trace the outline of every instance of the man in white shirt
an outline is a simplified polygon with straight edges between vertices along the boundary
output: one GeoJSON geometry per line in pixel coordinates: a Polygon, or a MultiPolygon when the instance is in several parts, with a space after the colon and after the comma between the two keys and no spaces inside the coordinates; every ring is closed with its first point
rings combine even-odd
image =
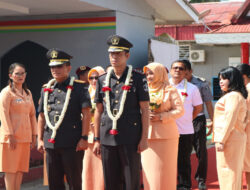
{"type": "Polygon", "coordinates": [[[188,82],[185,78],[186,71],[186,67],[182,60],[176,60],[171,66],[170,73],[172,77],[170,80],[171,85],[176,87],[182,99],[184,105],[185,113],[183,116],[176,120],[177,126],[178,126],[178,130],[180,134],[178,152],[178,181],[177,190],[187,190],[191,189],[192,184],[191,183],[191,165],[190,158],[192,150],[192,146],[194,130],[192,121],[202,110],[202,104],[203,104],[199,90],[196,86],[188,82]]]}

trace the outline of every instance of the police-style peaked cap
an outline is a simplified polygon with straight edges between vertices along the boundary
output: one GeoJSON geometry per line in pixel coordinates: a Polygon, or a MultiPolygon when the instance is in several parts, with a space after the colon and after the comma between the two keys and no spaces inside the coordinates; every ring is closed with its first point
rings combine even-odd
{"type": "Polygon", "coordinates": [[[116,52],[129,51],[133,46],[133,44],[126,39],[118,35],[113,35],[108,38],[107,43],[109,46],[108,52],[116,52]]]}
{"type": "Polygon", "coordinates": [[[56,66],[61,65],[70,61],[71,58],[72,60],[72,56],[61,50],[56,48],[54,48],[50,49],[47,53],[47,58],[50,59],[49,66],[56,66]]]}
{"type": "Polygon", "coordinates": [[[91,69],[91,68],[87,66],[80,66],[76,71],[77,76],[78,75],[86,71],[92,70],[91,69]]]}

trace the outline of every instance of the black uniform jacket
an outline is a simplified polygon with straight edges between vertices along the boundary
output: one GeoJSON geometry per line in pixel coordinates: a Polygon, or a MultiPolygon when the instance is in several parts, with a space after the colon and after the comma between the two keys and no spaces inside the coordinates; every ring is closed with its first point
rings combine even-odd
{"type": "MultiPolygon", "coordinates": [[[[88,85],[75,80],[73,85],[73,89],[71,93],[69,104],[64,118],[57,132],[54,144],[47,141],[51,138],[52,131],[46,124],[44,132],[44,140],[45,148],[74,148],[77,144],[81,137],[82,133],[82,125],[81,118],[82,108],[91,107],[91,103],[90,98],[88,91],[88,85]]],[[[55,126],[55,123],[58,119],[61,113],[66,98],[67,88],[70,82],[70,77],[62,83],[55,83],[52,88],[54,92],[49,93],[48,104],[48,113],[51,124],[55,126]]],[[[44,112],[44,92],[42,88],[40,103],[38,108],[38,112],[44,112]]]]}
{"type": "MultiPolygon", "coordinates": [[[[127,94],[123,112],[120,118],[117,122],[117,126],[118,134],[114,135],[109,134],[110,129],[112,129],[112,121],[107,114],[105,98],[105,94],[102,90],[103,85],[104,87],[104,82],[107,75],[105,74],[99,77],[96,90],[95,99],[95,103],[103,103],[104,109],[101,119],[100,128],[100,134],[101,144],[114,146],[118,145],[131,144],[138,144],[141,137],[142,129],[141,112],[139,102],[142,101],[149,101],[148,87],[146,79],[144,75],[135,71],[132,71],[132,76],[129,84],[131,87],[127,94]]],[[[122,87],[125,83],[126,78],[128,71],[128,66],[119,80],[115,75],[113,70],[111,76],[109,87],[111,88],[110,97],[110,101],[111,113],[116,114],[119,110],[123,92],[122,87]]]]}

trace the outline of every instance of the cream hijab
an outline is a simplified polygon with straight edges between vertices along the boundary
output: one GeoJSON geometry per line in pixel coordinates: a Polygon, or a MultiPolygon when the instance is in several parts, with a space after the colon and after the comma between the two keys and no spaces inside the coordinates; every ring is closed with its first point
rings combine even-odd
{"type": "Polygon", "coordinates": [[[151,70],[154,74],[154,78],[152,82],[149,82],[148,80],[149,93],[153,93],[158,92],[165,89],[169,84],[168,76],[166,68],[161,64],[156,62],[154,62],[147,65],[143,68],[145,74],[148,69],[151,70]]]}

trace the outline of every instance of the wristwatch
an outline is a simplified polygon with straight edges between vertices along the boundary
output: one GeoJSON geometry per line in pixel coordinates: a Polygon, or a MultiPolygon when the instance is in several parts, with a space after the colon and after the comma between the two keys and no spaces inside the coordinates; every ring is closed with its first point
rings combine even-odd
{"type": "Polygon", "coordinates": [[[85,135],[81,137],[83,140],[87,141],[88,139],[88,137],[89,136],[85,135]]]}
{"type": "Polygon", "coordinates": [[[94,141],[97,142],[95,141],[100,141],[100,137],[94,137],[94,141]]]}

